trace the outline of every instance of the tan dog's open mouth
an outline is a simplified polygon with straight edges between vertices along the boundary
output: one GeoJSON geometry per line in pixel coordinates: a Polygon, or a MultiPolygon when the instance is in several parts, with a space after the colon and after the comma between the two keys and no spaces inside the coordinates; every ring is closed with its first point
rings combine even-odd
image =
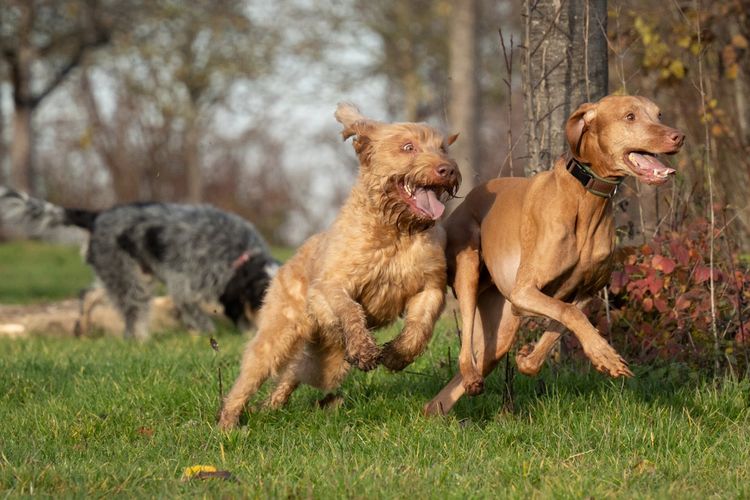
{"type": "Polygon", "coordinates": [[[637,176],[639,180],[648,184],[661,184],[667,181],[670,175],[675,174],[675,169],[665,166],[658,158],[656,154],[643,151],[632,151],[625,155],[624,160],[629,169],[637,176]]]}
{"type": "Polygon", "coordinates": [[[404,181],[397,183],[399,194],[414,214],[421,218],[432,220],[436,220],[440,218],[444,212],[445,208],[444,204],[451,195],[444,186],[416,186],[404,181]]]}

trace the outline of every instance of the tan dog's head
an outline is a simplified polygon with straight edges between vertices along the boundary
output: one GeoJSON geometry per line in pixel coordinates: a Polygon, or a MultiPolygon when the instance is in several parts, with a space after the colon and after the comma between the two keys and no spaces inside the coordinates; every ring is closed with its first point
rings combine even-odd
{"type": "Polygon", "coordinates": [[[661,114],[657,105],[647,98],[636,96],[608,96],[595,103],[584,103],[567,119],[566,134],[573,155],[580,161],[590,164],[596,173],[603,177],[619,177],[631,175],[648,184],[660,184],[666,181],[675,171],[661,163],[657,158],[657,154],[673,154],[679,151],[684,141],[685,135],[677,130],[661,123],[661,114]]]}
{"type": "Polygon", "coordinates": [[[343,126],[342,136],[345,140],[353,136],[353,145],[360,162],[360,182],[367,190],[374,206],[378,207],[387,220],[401,229],[411,230],[429,228],[443,214],[445,200],[456,195],[461,179],[456,162],[448,156],[448,147],[457,139],[457,134],[446,138],[436,130],[424,124],[408,123],[387,124],[364,117],[354,105],[343,103],[338,106],[334,116],[343,126]]]}

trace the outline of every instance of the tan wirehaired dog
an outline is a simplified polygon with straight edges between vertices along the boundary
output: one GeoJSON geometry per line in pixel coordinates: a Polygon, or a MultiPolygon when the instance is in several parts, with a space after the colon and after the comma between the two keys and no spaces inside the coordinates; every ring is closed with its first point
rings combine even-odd
{"type": "Polygon", "coordinates": [[[646,98],[631,96],[608,96],[595,103],[584,103],[567,119],[566,134],[572,156],[562,156],[552,169],[530,178],[498,178],[476,187],[445,222],[447,237],[446,255],[450,281],[457,296],[462,317],[460,371],[424,409],[427,414],[447,413],[464,393],[474,395],[483,392],[483,380],[514,343],[523,316],[548,317],[557,323],[533,346],[524,346],[515,357],[520,372],[531,375],[538,372],[565,327],[573,332],[596,369],[613,377],[633,376],[626,363],[587,319],[580,307],[609,282],[615,240],[611,198],[626,175],[651,185],[665,182],[674,171],[661,163],[655,155],[678,153],[684,141],[683,133],[660,123],[661,114],[656,104],[646,98]]]}
{"type": "Polygon", "coordinates": [[[354,137],[353,145],[360,162],[359,176],[347,200],[330,228],[308,239],[293,257],[279,269],[268,290],[258,318],[258,332],[245,349],[238,378],[225,399],[218,424],[223,429],[234,428],[247,401],[270,376],[279,380],[266,403],[271,408],[282,406],[301,382],[331,392],[339,386],[353,364],[363,370],[373,369],[380,363],[392,370],[401,370],[421,354],[431,337],[434,325],[443,308],[446,279],[443,230],[434,224],[444,211],[443,201],[455,194],[461,180],[455,161],[448,156],[447,149],[457,136],[445,137],[425,124],[406,123],[386,124],[366,118],[353,105],[339,104],[334,117],[343,125],[343,139],[354,137]],[[381,349],[374,341],[370,331],[391,323],[404,314],[403,330],[381,349]]]}

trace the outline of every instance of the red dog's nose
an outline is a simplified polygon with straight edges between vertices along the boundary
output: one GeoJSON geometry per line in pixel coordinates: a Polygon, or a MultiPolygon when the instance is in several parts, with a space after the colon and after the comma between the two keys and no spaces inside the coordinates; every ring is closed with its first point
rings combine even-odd
{"type": "Polygon", "coordinates": [[[684,141],[685,137],[685,135],[677,130],[673,130],[669,135],[669,139],[676,145],[677,145],[681,146],[684,141]]]}

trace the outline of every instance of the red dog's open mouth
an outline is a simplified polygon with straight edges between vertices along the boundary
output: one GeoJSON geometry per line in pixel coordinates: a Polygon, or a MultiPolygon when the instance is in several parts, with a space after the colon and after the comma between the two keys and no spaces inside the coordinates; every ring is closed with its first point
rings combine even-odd
{"type": "Polygon", "coordinates": [[[413,213],[422,218],[433,220],[439,219],[445,210],[444,199],[448,197],[448,193],[444,187],[440,186],[415,186],[405,182],[398,182],[398,188],[399,194],[408,205],[413,213]]]}
{"type": "Polygon", "coordinates": [[[643,151],[633,151],[625,155],[624,160],[627,165],[640,180],[648,184],[661,184],[667,181],[670,175],[675,173],[675,170],[662,164],[655,154],[643,151]]]}

